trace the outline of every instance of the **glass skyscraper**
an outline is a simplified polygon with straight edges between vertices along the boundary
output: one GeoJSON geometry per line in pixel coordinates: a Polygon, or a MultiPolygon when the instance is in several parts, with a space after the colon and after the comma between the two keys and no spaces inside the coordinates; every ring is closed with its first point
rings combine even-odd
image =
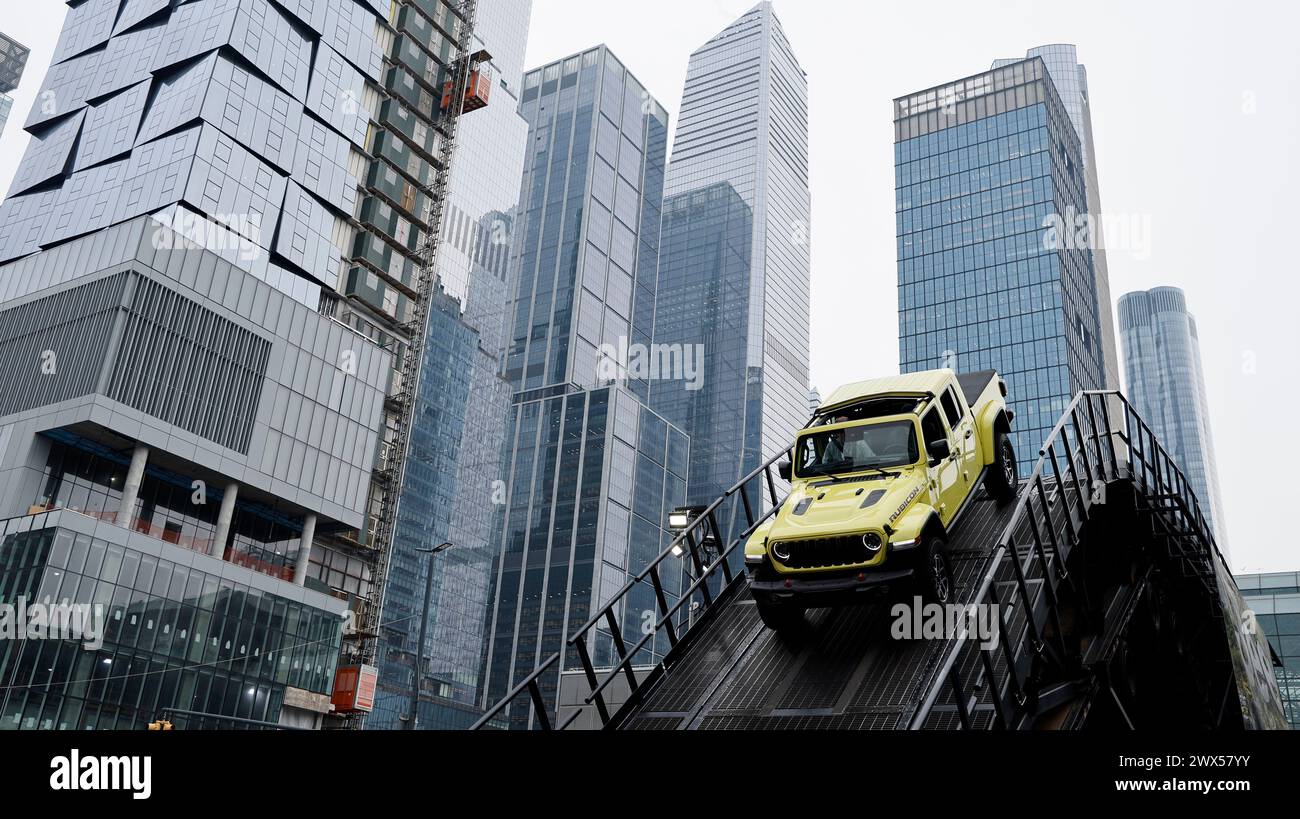
{"type": "MultiPolygon", "coordinates": [[[[513,315],[506,329],[505,376],[513,391],[506,435],[506,503],[501,519],[501,550],[494,571],[489,641],[485,653],[485,703],[496,703],[515,681],[562,647],[566,637],[668,543],[665,510],[684,501],[689,438],[645,406],[610,353],[650,334],[646,316],[653,316],[668,115],[606,46],[599,46],[525,73],[519,110],[529,127],[513,251],[513,315]]],[[[631,636],[655,604],[648,586],[619,616],[631,636]]],[[[553,708],[562,669],[577,667],[576,657],[568,656],[541,684],[553,708]]],[[[525,703],[509,712],[507,725],[526,728],[530,711],[525,703]]],[[[612,649],[608,634],[593,646],[595,663],[608,663],[612,649]]],[[[670,592],[679,590],[680,577],[666,579],[670,592]]]]}
{"type": "Polygon", "coordinates": [[[1235,575],[1235,579],[1247,608],[1254,613],[1256,626],[1263,631],[1275,653],[1282,662],[1282,667],[1273,669],[1277,679],[1285,715],[1292,729],[1300,729],[1300,572],[1277,572],[1271,573],[1235,575]]]}
{"type": "Polygon", "coordinates": [[[398,728],[408,710],[429,558],[416,552],[449,541],[454,547],[436,557],[420,686],[420,728],[450,729],[467,727],[477,718],[482,651],[495,546],[493,527],[500,499],[494,500],[494,490],[503,479],[502,445],[510,403],[510,388],[500,373],[508,296],[508,262],[528,129],[517,108],[532,0],[494,0],[478,4],[473,50],[487,49],[494,83],[488,107],[463,116],[457,130],[457,158],[451,177],[438,261],[438,288],[426,343],[423,372],[385,595],[383,636],[377,657],[380,674],[375,711],[366,719],[366,728],[398,728]]]}
{"type": "MultiPolygon", "coordinates": [[[[1077,48],[1072,44],[1051,44],[1027,50],[1026,58],[1041,57],[1081,142],[1088,213],[1097,218],[1103,213],[1100,199],[1086,67],[1077,62],[1077,48]]],[[[1095,287],[1098,299],[1102,346],[1107,388],[1118,389],[1121,385],[1106,252],[1102,227],[1097,222],[1091,234],[1095,287]]],[[[1021,58],[995,60],[991,68],[996,69],[1018,62],[1021,58]]]]}
{"type": "MultiPolygon", "coordinates": [[[[1054,220],[1089,212],[1083,143],[1042,57],[1034,57],[894,100],[900,368],[904,373],[946,366],[962,371],[996,368],[1006,379],[1015,414],[1013,439],[1019,453],[1035,452],[1076,392],[1106,385],[1102,310],[1091,248],[1074,241],[1073,227],[1054,230],[1054,220]]],[[[1021,458],[1022,473],[1032,468],[1033,458],[1021,458]]]]}
{"type": "Polygon", "coordinates": [[[1188,309],[1183,291],[1175,287],[1161,287],[1125,294],[1119,301],[1119,322],[1124,354],[1126,395],[1189,480],[1225,557],[1229,557],[1196,321],[1188,309]]]}
{"type": "Polygon", "coordinates": [[[692,437],[689,495],[692,503],[707,504],[789,441],[808,418],[810,293],[807,81],[770,2],[761,2],[691,54],[665,189],[657,302],[652,333],[655,344],[702,345],[704,360],[702,388],[688,389],[674,380],[649,383],[649,405],[692,437]]]}

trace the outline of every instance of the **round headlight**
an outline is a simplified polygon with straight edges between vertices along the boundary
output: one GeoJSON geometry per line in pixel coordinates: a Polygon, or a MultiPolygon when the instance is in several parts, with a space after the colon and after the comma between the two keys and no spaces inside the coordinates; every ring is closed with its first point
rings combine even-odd
{"type": "Polygon", "coordinates": [[[882,538],[876,532],[867,533],[862,536],[862,542],[865,548],[870,552],[875,552],[879,551],[883,544],[882,538]]]}
{"type": "Polygon", "coordinates": [[[772,547],[772,552],[775,557],[783,562],[788,560],[790,557],[790,548],[788,543],[777,542],[772,547]]]}

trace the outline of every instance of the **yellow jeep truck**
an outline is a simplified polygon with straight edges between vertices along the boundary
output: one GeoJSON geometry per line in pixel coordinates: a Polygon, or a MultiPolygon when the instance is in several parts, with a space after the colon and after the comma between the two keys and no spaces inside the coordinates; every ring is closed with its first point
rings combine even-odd
{"type": "Polygon", "coordinates": [[[926,602],[955,603],[955,588],[945,543],[982,484],[1000,504],[1015,498],[1018,483],[1016,457],[1009,435],[1014,414],[1006,405],[1006,382],[993,370],[958,375],[948,368],[852,383],[833,392],[797,437],[790,461],[782,461],[778,470],[792,484],[789,495],[772,518],[756,530],[746,543],[745,556],[749,585],[764,624],[780,631],[799,625],[806,608],[840,605],[865,598],[866,593],[908,582],[926,602]]]}

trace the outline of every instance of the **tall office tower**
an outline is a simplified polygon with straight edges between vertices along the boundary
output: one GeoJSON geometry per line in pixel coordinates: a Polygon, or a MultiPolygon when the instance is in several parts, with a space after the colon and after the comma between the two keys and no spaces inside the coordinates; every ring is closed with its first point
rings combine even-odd
{"type": "MultiPolygon", "coordinates": [[[[1042,57],[1034,57],[894,100],[895,134],[900,370],[910,372],[946,366],[961,370],[997,369],[1006,378],[1015,415],[1013,441],[1020,454],[1035,452],[1077,391],[1106,385],[1104,342],[1092,253],[1086,243],[1076,243],[1074,225],[1058,225],[1057,219],[1088,212],[1083,144],[1042,57]]],[[[1022,475],[1032,468],[1034,458],[1021,457],[1022,475]]]]}
{"type": "Polygon", "coordinates": [[[13,100],[9,95],[19,84],[29,56],[29,50],[0,32],[0,133],[2,133],[11,112],[13,100]]]}
{"type": "Polygon", "coordinates": [[[1123,347],[1127,396],[1188,479],[1215,534],[1220,550],[1229,557],[1196,321],[1187,308],[1183,291],[1175,287],[1159,287],[1125,294],[1119,301],[1119,320],[1123,347]]]}
{"type": "Polygon", "coordinates": [[[1276,572],[1255,574],[1239,574],[1234,577],[1244,603],[1255,615],[1256,626],[1263,632],[1282,665],[1273,668],[1279,687],[1285,717],[1293,730],[1300,729],[1300,572],[1276,572]]]}
{"type": "Polygon", "coordinates": [[[335,286],[357,195],[348,146],[368,129],[366,112],[346,91],[358,76],[377,83],[381,63],[373,34],[388,6],[379,0],[276,4],[265,0],[204,0],[182,4],[88,0],[71,6],[46,79],[26,125],[32,137],[0,217],[0,599],[102,606],[103,645],[63,640],[6,641],[0,648],[0,723],[19,728],[139,728],[169,707],[184,728],[227,724],[206,714],[301,726],[317,725],[328,710],[348,603],[308,577],[316,537],[362,527],[393,355],[320,310],[323,295],[335,286]]]}
{"type": "Polygon", "coordinates": [[[474,52],[485,48],[491,55],[492,88],[488,107],[465,116],[457,128],[457,147],[465,146],[452,170],[438,258],[439,297],[430,330],[419,407],[412,433],[412,448],[384,599],[382,642],[378,654],[379,677],[375,711],[365,720],[367,729],[397,728],[408,715],[428,571],[433,571],[419,689],[419,728],[462,729],[477,719],[482,650],[495,545],[493,489],[502,478],[501,454],[511,389],[500,373],[508,300],[507,267],[529,126],[518,112],[518,96],[532,0],[496,0],[479,4],[474,27],[474,52]],[[432,560],[418,552],[450,541],[454,548],[432,560]]]}
{"type": "MultiPolygon", "coordinates": [[[[515,277],[513,315],[507,329],[505,374],[513,392],[506,447],[508,462],[500,555],[495,570],[490,638],[485,653],[486,703],[498,702],[511,685],[563,646],[566,637],[668,543],[665,511],[684,500],[689,438],[646,407],[625,385],[636,373],[621,352],[649,334],[644,303],[654,298],[668,115],[606,47],[600,46],[525,73],[519,109],[529,128],[512,265],[515,277]]],[[[656,604],[648,586],[619,620],[636,630],[656,604]]],[[[547,699],[554,704],[561,670],[578,665],[570,654],[542,681],[547,699]]],[[[613,647],[607,634],[593,646],[595,662],[608,664],[613,647]]],[[[505,722],[514,728],[528,725],[527,706],[513,709],[505,722]]],[[[668,577],[669,592],[680,590],[681,577],[668,577]]]]}
{"type": "MultiPolygon", "coordinates": [[[[1073,44],[1053,44],[1029,49],[1025,58],[1042,57],[1072,124],[1081,141],[1088,213],[1098,220],[1103,212],[1100,197],[1086,68],[1077,61],[1077,50],[1073,44]]],[[[1095,288],[1097,295],[1107,389],[1120,389],[1120,379],[1113,309],[1110,293],[1107,257],[1101,225],[1098,221],[1092,231],[1095,288]]],[[[992,68],[997,69],[1019,61],[1019,59],[1000,59],[994,61],[992,68]]]]}
{"type": "Polygon", "coordinates": [[[704,359],[702,388],[686,389],[678,382],[656,382],[649,385],[649,406],[688,433],[693,443],[688,492],[692,503],[708,503],[789,441],[807,419],[810,289],[807,82],[770,2],[761,2],[695,51],[690,58],[665,189],[663,234],[653,338],[656,344],[702,345],[704,359]]]}

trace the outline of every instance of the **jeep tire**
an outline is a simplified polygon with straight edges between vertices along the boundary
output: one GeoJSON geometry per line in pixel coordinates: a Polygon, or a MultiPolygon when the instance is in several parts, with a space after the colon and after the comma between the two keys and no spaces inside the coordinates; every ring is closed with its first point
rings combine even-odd
{"type": "Polygon", "coordinates": [[[924,603],[932,603],[945,604],[955,602],[956,592],[950,561],[945,541],[940,536],[928,536],[918,551],[914,574],[916,591],[924,603]]]}
{"type": "Polygon", "coordinates": [[[1005,504],[1015,499],[1018,487],[1018,467],[1013,446],[1008,433],[999,431],[994,434],[994,460],[986,472],[985,486],[990,495],[1000,504],[1005,504]]]}

